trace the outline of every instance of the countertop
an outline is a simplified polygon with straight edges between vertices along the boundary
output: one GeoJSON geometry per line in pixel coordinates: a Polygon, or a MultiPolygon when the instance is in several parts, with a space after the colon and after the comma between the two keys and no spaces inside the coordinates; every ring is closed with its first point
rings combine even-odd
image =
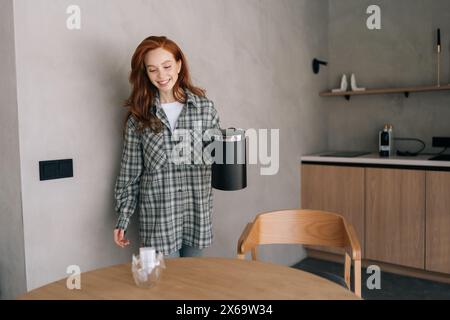
{"type": "Polygon", "coordinates": [[[301,162],[304,163],[310,162],[350,164],[361,165],[367,164],[368,165],[400,166],[412,166],[436,168],[446,168],[450,169],[450,161],[445,161],[427,160],[433,156],[429,155],[421,155],[413,157],[396,156],[386,157],[380,157],[378,153],[372,153],[355,157],[322,157],[319,155],[329,153],[328,151],[316,154],[301,156],[301,162]]]}

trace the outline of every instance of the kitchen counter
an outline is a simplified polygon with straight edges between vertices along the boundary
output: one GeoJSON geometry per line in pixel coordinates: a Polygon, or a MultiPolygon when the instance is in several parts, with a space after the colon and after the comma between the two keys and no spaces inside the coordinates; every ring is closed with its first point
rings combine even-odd
{"type": "Polygon", "coordinates": [[[450,170],[450,161],[444,161],[428,160],[433,156],[429,155],[421,155],[413,157],[396,156],[386,157],[380,157],[378,153],[374,153],[353,157],[332,157],[328,156],[324,157],[319,155],[329,153],[329,151],[317,154],[302,156],[300,161],[304,163],[339,164],[344,165],[365,166],[384,167],[392,167],[390,166],[399,167],[418,167],[418,169],[425,169],[446,170],[444,171],[450,170]]]}

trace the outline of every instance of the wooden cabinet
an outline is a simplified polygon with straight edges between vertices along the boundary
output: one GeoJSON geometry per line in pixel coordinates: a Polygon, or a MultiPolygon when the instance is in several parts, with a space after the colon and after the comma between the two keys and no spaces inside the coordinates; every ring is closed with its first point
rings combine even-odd
{"type": "Polygon", "coordinates": [[[381,261],[406,266],[423,269],[425,264],[425,171],[398,169],[392,169],[366,168],[365,186],[366,196],[365,214],[366,220],[365,230],[366,244],[366,259],[381,261]]]}
{"type": "MultiPolygon", "coordinates": [[[[330,211],[341,214],[346,220],[354,226],[356,232],[362,248],[362,254],[364,257],[364,168],[304,164],[301,168],[301,207],[305,209],[312,209],[330,211]]],[[[319,248],[321,250],[334,253],[342,252],[338,249],[319,248]]]]}
{"type": "MultiPolygon", "coordinates": [[[[369,166],[359,166],[333,165],[318,163],[301,163],[301,208],[331,211],[342,214],[355,228],[361,244],[364,259],[396,266],[415,268],[419,273],[429,271],[450,274],[450,172],[391,167],[383,168],[369,166]]],[[[313,249],[334,253],[341,253],[337,250],[331,251],[323,248],[313,247],[313,249]]]]}
{"type": "Polygon", "coordinates": [[[426,269],[432,271],[446,273],[450,273],[450,172],[433,172],[429,171],[426,175],[426,210],[427,214],[426,219],[426,269]]]}

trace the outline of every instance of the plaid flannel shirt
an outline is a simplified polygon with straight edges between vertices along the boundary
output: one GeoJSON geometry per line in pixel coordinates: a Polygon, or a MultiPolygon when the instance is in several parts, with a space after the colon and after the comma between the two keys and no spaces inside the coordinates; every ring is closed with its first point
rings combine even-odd
{"type": "MultiPolygon", "coordinates": [[[[137,130],[137,121],[132,115],[128,119],[125,132],[120,172],[117,178],[114,190],[116,203],[115,209],[119,216],[116,227],[126,230],[132,215],[138,208],[140,224],[139,233],[142,246],[150,246],[166,255],[180,249],[183,244],[201,249],[210,246],[212,242],[212,211],[213,193],[211,185],[211,164],[194,162],[180,164],[169,161],[176,145],[180,145],[181,138],[177,136],[178,129],[188,129],[193,142],[196,135],[201,134],[207,129],[219,128],[219,117],[212,101],[204,97],[197,96],[185,89],[186,97],[186,102],[178,118],[175,130],[171,132],[169,122],[157,96],[151,110],[163,123],[163,131],[155,135],[148,127],[141,134],[137,130]]],[[[196,147],[198,152],[198,143],[196,147]]]]}

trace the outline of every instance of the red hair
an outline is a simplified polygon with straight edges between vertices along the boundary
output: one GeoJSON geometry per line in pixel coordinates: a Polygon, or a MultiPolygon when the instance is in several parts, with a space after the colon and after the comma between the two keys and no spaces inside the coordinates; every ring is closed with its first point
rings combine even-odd
{"type": "Polygon", "coordinates": [[[129,97],[125,102],[124,107],[128,108],[128,112],[125,122],[125,124],[132,114],[138,121],[139,125],[138,130],[140,131],[147,127],[156,133],[161,132],[163,126],[161,120],[152,113],[150,109],[159,90],[151,83],[148,77],[144,59],[148,52],[158,48],[162,48],[172,53],[173,56],[177,62],[181,60],[181,69],[179,73],[177,81],[173,88],[174,98],[181,103],[185,103],[186,97],[184,89],[190,90],[193,94],[204,97],[205,95],[205,90],[194,86],[191,82],[187,61],[183,53],[176,43],[164,36],[150,36],[143,40],[136,49],[132,57],[131,64],[131,72],[129,77],[129,81],[132,86],[132,91],[129,97]]]}

